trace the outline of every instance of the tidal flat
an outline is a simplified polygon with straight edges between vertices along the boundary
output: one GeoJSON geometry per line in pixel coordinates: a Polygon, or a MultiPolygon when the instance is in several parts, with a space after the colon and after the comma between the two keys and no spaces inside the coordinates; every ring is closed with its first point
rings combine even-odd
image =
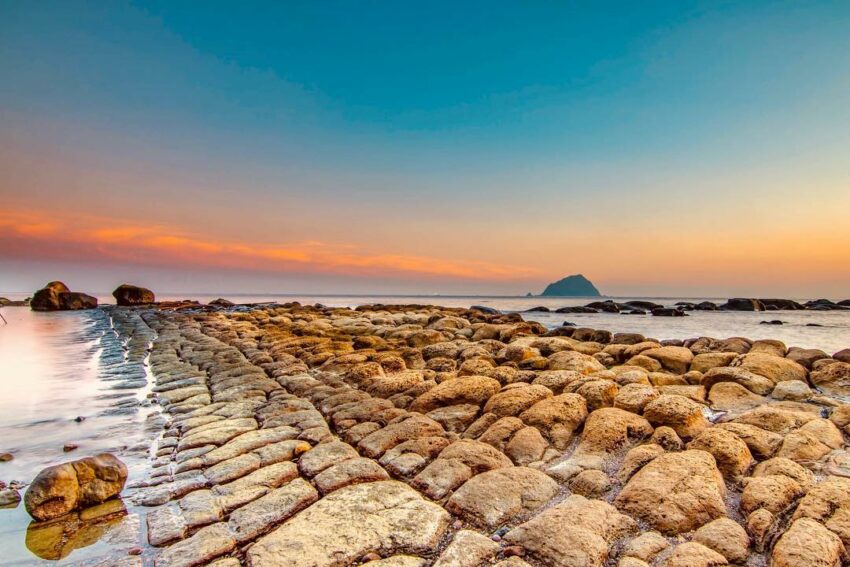
{"type": "MultiPolygon", "coordinates": [[[[292,303],[243,305],[166,304],[39,315],[17,307],[4,310],[12,326],[37,325],[56,342],[28,348],[2,334],[0,349],[6,393],[19,391],[8,373],[14,355],[21,375],[28,364],[58,379],[32,393],[21,383],[19,397],[3,396],[7,417],[32,412],[17,421],[3,417],[4,450],[15,458],[0,465],[0,480],[27,483],[40,467],[100,452],[112,452],[129,465],[130,478],[121,498],[53,520],[29,524],[22,505],[0,512],[5,563],[23,565],[52,561],[78,565],[237,566],[323,565],[560,566],[838,565],[850,540],[842,518],[850,512],[850,455],[847,451],[850,410],[850,350],[800,349],[776,339],[728,337],[658,338],[585,326],[559,326],[532,321],[538,314],[415,304],[332,307],[292,303]],[[64,455],[71,434],[79,447],[64,455]]],[[[638,318],[614,316],[611,326],[638,318]]],[[[840,331],[829,345],[849,335],[840,331]]]]}

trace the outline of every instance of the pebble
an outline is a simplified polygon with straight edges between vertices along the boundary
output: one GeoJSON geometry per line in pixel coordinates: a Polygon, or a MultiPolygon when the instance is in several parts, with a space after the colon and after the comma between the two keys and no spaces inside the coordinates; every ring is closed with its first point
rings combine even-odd
{"type": "Polygon", "coordinates": [[[69,443],[70,444],[65,444],[63,447],[63,452],[70,452],[75,450],[79,447],[77,444],[69,443]]]}
{"type": "Polygon", "coordinates": [[[78,416],[73,420],[78,423],[79,423],[83,422],[86,418],[83,416],[78,416]]]}
{"type": "Polygon", "coordinates": [[[134,547],[130,549],[129,549],[127,553],[132,556],[136,556],[141,555],[143,551],[142,548],[138,547],[134,547]]]}
{"type": "Polygon", "coordinates": [[[522,546],[514,545],[503,548],[503,553],[505,557],[520,556],[525,556],[525,550],[522,546]]]}
{"type": "Polygon", "coordinates": [[[8,453],[4,453],[0,454],[0,462],[6,462],[10,461],[14,459],[14,457],[12,454],[7,452],[8,453]]]}
{"type": "Polygon", "coordinates": [[[463,527],[463,523],[459,520],[455,520],[452,525],[453,529],[458,530],[462,528],[463,527]]]}

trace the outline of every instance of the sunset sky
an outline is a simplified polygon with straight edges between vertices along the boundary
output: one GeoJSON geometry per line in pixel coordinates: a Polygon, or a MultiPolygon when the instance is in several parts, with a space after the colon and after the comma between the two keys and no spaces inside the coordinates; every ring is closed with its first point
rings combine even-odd
{"type": "Polygon", "coordinates": [[[127,280],[164,292],[525,294],[569,274],[583,273],[608,295],[850,297],[850,12],[849,2],[209,2],[109,2],[0,2],[0,291],[27,291],[57,278],[82,291],[103,292],[127,280]]]}

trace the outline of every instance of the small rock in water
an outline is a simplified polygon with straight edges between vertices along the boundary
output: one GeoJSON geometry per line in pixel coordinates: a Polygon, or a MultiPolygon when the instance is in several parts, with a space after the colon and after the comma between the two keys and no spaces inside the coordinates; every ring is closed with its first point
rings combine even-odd
{"type": "Polygon", "coordinates": [[[26,485],[27,484],[19,481],[13,480],[9,482],[9,488],[16,489],[14,490],[19,490],[25,487],[26,485]]]}
{"type": "Polygon", "coordinates": [[[771,320],[767,321],[761,321],[760,324],[765,325],[783,325],[784,323],[783,321],[779,320],[771,320]]]}
{"type": "Polygon", "coordinates": [[[76,450],[79,446],[76,444],[70,443],[63,445],[63,452],[70,452],[76,450]]]}
{"type": "Polygon", "coordinates": [[[0,490],[0,508],[15,507],[17,506],[21,499],[21,497],[18,491],[10,488],[0,490]]]}
{"type": "Polygon", "coordinates": [[[127,553],[132,556],[136,556],[141,555],[143,551],[142,548],[138,547],[134,547],[130,549],[129,549],[127,553]]]}
{"type": "Polygon", "coordinates": [[[84,421],[85,421],[86,418],[83,416],[77,416],[74,420],[75,422],[80,423],[84,421]]]}
{"type": "Polygon", "coordinates": [[[14,457],[12,454],[7,452],[8,453],[4,453],[0,454],[0,462],[6,462],[10,461],[14,459],[14,457]]]}

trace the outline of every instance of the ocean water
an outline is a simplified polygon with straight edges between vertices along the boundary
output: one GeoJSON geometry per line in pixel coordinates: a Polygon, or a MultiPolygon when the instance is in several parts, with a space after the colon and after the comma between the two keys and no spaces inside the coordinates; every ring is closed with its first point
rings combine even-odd
{"type": "MultiPolygon", "coordinates": [[[[8,324],[0,323],[0,453],[12,452],[14,460],[0,463],[0,481],[29,483],[43,467],[105,451],[113,452],[129,465],[131,482],[148,474],[151,443],[161,431],[163,417],[147,400],[150,384],[146,360],[151,337],[150,331],[127,316],[126,311],[107,308],[80,312],[36,313],[25,307],[7,307],[0,309],[8,324]],[[120,326],[132,339],[120,340],[115,327],[120,326]],[[62,447],[71,442],[80,448],[66,454],[62,447]]],[[[693,312],[682,318],[654,317],[650,315],[523,313],[524,317],[554,328],[568,321],[576,325],[619,332],[636,332],[659,339],[707,336],[718,338],[736,336],[780,339],[790,346],[821,349],[830,354],[850,346],[850,311],[773,311],[765,312],[693,312]],[[783,325],[761,325],[761,320],[783,320],[783,325]]],[[[111,547],[132,547],[140,544],[139,517],[129,500],[117,508],[104,511],[105,520],[83,525],[77,533],[54,532],[33,526],[22,505],[0,511],[0,565],[37,565],[47,563],[91,565],[111,547]]],[[[455,307],[486,306],[509,312],[524,312],[536,306],[559,307],[582,305],[599,298],[551,298],[529,297],[223,295],[236,303],[295,302],[353,307],[364,304],[436,304],[455,307]]],[[[726,301],[722,298],[615,298],[619,301],[646,299],[668,306],[680,301],[726,301]]],[[[193,299],[206,303],[218,296],[205,295],[163,296],[159,300],[193,299]]],[[[20,300],[27,295],[0,293],[3,297],[20,300]]],[[[103,305],[112,301],[111,296],[98,297],[103,305]]]]}
{"type": "MultiPolygon", "coordinates": [[[[13,460],[0,463],[0,481],[28,483],[46,466],[104,452],[113,452],[128,465],[130,481],[143,477],[148,471],[151,440],[162,431],[161,417],[157,408],[146,399],[150,386],[145,360],[151,337],[137,332],[129,342],[120,340],[114,328],[116,324],[132,327],[132,321],[115,322],[106,309],[57,313],[37,313],[22,307],[0,309],[7,322],[0,324],[0,453],[13,453],[13,460]],[[65,444],[79,445],[77,449],[65,453],[65,444]]],[[[138,545],[138,518],[129,503],[115,503],[94,521],[48,526],[32,525],[21,501],[19,506],[0,510],[0,565],[34,565],[46,562],[76,562],[101,555],[112,545],[138,545]]]]}

